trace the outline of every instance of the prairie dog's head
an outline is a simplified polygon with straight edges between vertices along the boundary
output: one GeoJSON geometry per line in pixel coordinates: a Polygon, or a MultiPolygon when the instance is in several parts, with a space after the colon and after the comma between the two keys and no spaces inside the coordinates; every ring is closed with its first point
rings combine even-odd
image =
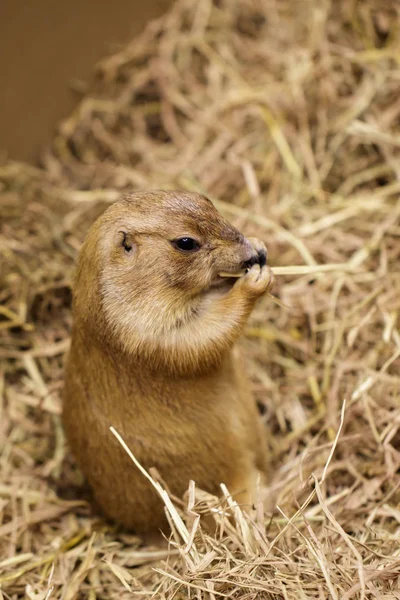
{"type": "Polygon", "coordinates": [[[221,271],[235,273],[246,265],[260,260],[250,242],[222,217],[210,201],[203,196],[194,193],[156,191],[130,194],[108,208],[90,229],[80,254],[75,289],[75,315],[86,320],[102,318],[111,329],[120,331],[122,323],[137,330],[153,328],[154,334],[175,326],[190,316],[190,311],[195,311],[196,303],[209,294],[225,293],[231,282],[218,276],[221,271]]]}

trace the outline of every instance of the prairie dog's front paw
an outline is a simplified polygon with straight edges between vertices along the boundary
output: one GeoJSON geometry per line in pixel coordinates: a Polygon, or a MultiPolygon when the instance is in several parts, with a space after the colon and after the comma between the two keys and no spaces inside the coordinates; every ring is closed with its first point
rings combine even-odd
{"type": "Polygon", "coordinates": [[[235,287],[236,287],[245,294],[249,296],[257,297],[269,291],[273,286],[275,282],[275,277],[270,267],[266,265],[260,267],[260,264],[255,264],[236,282],[235,287]]]}

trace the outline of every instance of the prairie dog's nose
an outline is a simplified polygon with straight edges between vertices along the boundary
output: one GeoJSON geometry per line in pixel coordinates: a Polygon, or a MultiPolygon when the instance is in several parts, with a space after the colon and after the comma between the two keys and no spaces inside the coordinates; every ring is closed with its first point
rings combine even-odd
{"type": "Polygon", "coordinates": [[[242,263],[242,267],[247,269],[252,267],[253,265],[258,264],[262,267],[267,264],[267,254],[265,249],[256,250],[250,243],[246,240],[249,250],[248,257],[242,263]]]}

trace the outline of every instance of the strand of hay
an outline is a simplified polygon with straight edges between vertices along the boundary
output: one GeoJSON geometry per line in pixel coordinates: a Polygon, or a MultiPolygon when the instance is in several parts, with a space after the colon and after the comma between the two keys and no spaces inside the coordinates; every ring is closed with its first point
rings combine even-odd
{"type": "Polygon", "coordinates": [[[163,18],[151,24],[141,36],[99,64],[96,83],[58,130],[50,147],[44,150],[40,167],[11,162],[0,165],[0,592],[5,598],[37,600],[47,598],[158,598],[162,600],[234,598],[288,600],[308,599],[375,600],[398,598],[400,571],[399,529],[400,479],[400,200],[399,138],[400,134],[399,6],[390,0],[298,0],[295,11],[292,0],[179,0],[163,18]],[[252,518],[241,516],[225,489],[225,506],[193,486],[188,491],[187,509],[175,507],[190,537],[180,538],[176,530],[168,550],[146,547],[138,537],[120,531],[89,510],[86,489],[65,445],[60,420],[64,357],[69,345],[71,289],[74,262],[89,224],[125,189],[182,188],[206,193],[221,211],[241,229],[264,240],[277,280],[274,302],[268,297],[259,302],[240,344],[256,397],[261,407],[274,470],[269,487],[260,491],[260,501],[252,518]],[[201,514],[209,514],[218,526],[216,535],[209,535],[200,522],[201,514]],[[232,509],[238,518],[232,522],[224,514],[232,509]]]}
{"type": "MultiPolygon", "coordinates": [[[[354,268],[345,264],[324,264],[326,265],[304,266],[291,266],[271,267],[274,274],[279,276],[286,275],[288,276],[293,275],[314,274],[330,272],[350,272],[354,271],[354,268]]],[[[221,272],[218,274],[222,277],[228,277],[239,278],[245,273],[242,271],[237,273],[221,272]]]]}

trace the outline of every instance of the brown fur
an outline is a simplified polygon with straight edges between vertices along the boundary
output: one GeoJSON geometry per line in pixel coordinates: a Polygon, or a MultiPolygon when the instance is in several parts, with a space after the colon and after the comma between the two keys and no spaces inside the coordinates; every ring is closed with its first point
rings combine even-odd
{"type": "Polygon", "coordinates": [[[258,297],[268,290],[273,281],[268,267],[255,264],[238,280],[221,280],[217,274],[222,271],[234,272],[265,247],[257,240],[247,240],[218,213],[210,201],[196,193],[158,192],[130,194],[112,206],[92,225],[80,254],[74,290],[74,322],[71,347],[66,372],[63,416],[67,438],[80,466],[86,475],[98,502],[107,515],[129,528],[144,531],[165,527],[164,511],[160,499],[111,434],[108,428],[113,424],[145,469],[155,467],[175,496],[182,496],[192,478],[202,489],[218,495],[221,481],[243,502],[250,503],[258,471],[265,471],[267,463],[265,442],[256,406],[232,350],[258,297]],[[200,251],[187,254],[176,249],[170,241],[183,236],[193,237],[201,243],[200,251]]]}

